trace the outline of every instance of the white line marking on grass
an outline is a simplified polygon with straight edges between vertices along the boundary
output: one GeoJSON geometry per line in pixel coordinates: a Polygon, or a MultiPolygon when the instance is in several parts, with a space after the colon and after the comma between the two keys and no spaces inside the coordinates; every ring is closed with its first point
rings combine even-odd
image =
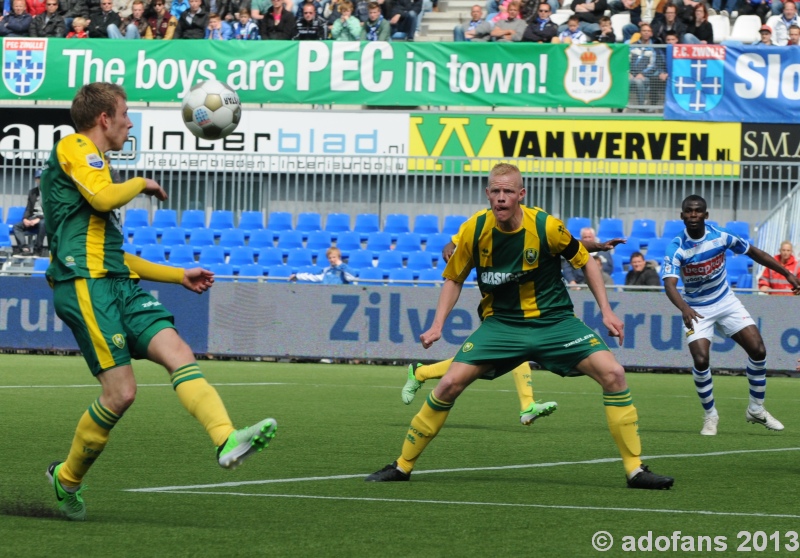
{"type": "MultiPolygon", "coordinates": [[[[123,490],[130,492],[172,492],[184,490],[207,488],[226,488],[251,485],[259,485],[326,480],[341,480],[366,477],[369,473],[292,478],[230,482],[201,485],[168,486],[162,487],[127,489],[123,490]]],[[[611,463],[621,461],[619,457],[613,458],[601,458],[581,461],[541,463],[468,468],[442,469],[414,471],[414,475],[443,473],[526,469],[578,465],[611,463]]],[[[787,448],[762,449],[754,450],[736,450],[704,453],[698,454],[670,454],[664,455],[642,456],[645,461],[654,459],[710,457],[754,453],[765,453],[795,451],[800,451],[800,447],[787,448]]]]}
{"type": "MultiPolygon", "coordinates": [[[[77,388],[96,388],[100,386],[99,382],[94,384],[59,385],[27,385],[5,386],[0,385],[0,389],[27,389],[46,388],[50,389],[55,388],[66,388],[70,389],[77,388]]],[[[240,383],[221,383],[215,382],[211,385],[218,386],[244,386],[248,387],[259,386],[288,385],[301,385],[299,384],[292,384],[280,382],[262,382],[240,383]]],[[[137,387],[171,387],[171,383],[158,383],[156,384],[137,384],[137,387]]]]}
{"type": "Polygon", "coordinates": [[[452,505],[526,508],[604,511],[629,512],[639,513],[644,512],[670,514],[702,515],[709,516],[723,516],[800,519],[800,515],[734,512],[720,512],[704,510],[655,509],[588,506],[558,505],[491,502],[475,502],[461,501],[379,498],[361,497],[349,497],[277,494],[259,494],[232,492],[207,492],[182,490],[165,492],[171,494],[191,494],[253,497],[309,499],[343,501],[356,501],[390,503],[435,504],[452,505]]]}

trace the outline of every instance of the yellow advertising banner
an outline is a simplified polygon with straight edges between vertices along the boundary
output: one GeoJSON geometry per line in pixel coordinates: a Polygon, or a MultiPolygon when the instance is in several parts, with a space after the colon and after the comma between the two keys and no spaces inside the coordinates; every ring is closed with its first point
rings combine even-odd
{"type": "Polygon", "coordinates": [[[564,174],[674,176],[738,176],[741,153],[741,127],[740,123],[669,122],[649,119],[520,117],[466,114],[450,115],[414,113],[410,119],[410,170],[434,172],[486,172],[499,161],[514,162],[525,172],[564,174]]]}

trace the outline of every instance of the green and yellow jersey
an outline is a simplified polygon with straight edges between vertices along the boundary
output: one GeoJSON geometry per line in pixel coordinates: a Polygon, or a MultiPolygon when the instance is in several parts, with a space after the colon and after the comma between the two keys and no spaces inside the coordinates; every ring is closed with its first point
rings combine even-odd
{"type": "Polygon", "coordinates": [[[522,206],[523,224],[517,231],[506,233],[497,228],[494,214],[488,210],[481,211],[471,217],[459,231],[459,243],[443,274],[445,278],[461,283],[465,281],[472,269],[476,269],[479,289],[483,295],[479,309],[482,319],[492,316],[509,319],[526,320],[543,318],[554,314],[573,313],[573,306],[562,278],[560,260],[561,255],[574,267],[584,267],[590,256],[584,246],[572,237],[564,224],[541,209],[522,206]]]}

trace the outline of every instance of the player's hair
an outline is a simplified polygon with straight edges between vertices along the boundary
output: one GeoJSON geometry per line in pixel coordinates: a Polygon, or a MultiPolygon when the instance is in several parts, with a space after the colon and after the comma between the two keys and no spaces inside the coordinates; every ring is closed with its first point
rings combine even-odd
{"type": "Polygon", "coordinates": [[[630,254],[630,260],[631,260],[636,257],[639,257],[643,259],[644,260],[645,259],[643,254],[641,252],[637,251],[636,251],[630,254]]]}
{"type": "Polygon", "coordinates": [[[603,16],[599,19],[599,23],[611,23],[611,21],[610,17],[606,16],[603,16]]]}
{"type": "Polygon", "coordinates": [[[508,175],[511,174],[516,174],[519,178],[519,184],[522,188],[522,181],[521,174],[518,167],[512,164],[506,163],[499,163],[492,168],[489,178],[490,183],[495,177],[508,175]]]}
{"type": "Polygon", "coordinates": [[[334,254],[341,258],[342,253],[340,249],[336,247],[331,247],[326,250],[326,257],[329,257],[334,254]]]}
{"type": "Polygon", "coordinates": [[[74,29],[76,25],[83,27],[84,29],[86,28],[88,24],[86,19],[82,17],[79,16],[74,18],[72,23],[73,29],[74,29]]]}
{"type": "Polygon", "coordinates": [[[353,11],[353,3],[348,0],[343,0],[339,5],[339,12],[341,12],[345,10],[353,11]]]}
{"type": "Polygon", "coordinates": [[[707,205],[706,200],[702,197],[698,195],[688,195],[683,201],[681,205],[682,212],[684,211],[688,203],[693,202],[700,202],[704,210],[707,210],[707,205]]]}
{"type": "Polygon", "coordinates": [[[97,123],[98,118],[104,113],[112,118],[116,115],[117,99],[128,100],[125,91],[120,85],[101,82],[96,82],[82,86],[76,94],[71,105],[70,114],[76,128],[80,132],[92,129],[97,123]]]}
{"type": "Polygon", "coordinates": [[[574,21],[580,23],[580,19],[577,15],[573,15],[568,18],[568,22],[570,21],[574,21]]]}

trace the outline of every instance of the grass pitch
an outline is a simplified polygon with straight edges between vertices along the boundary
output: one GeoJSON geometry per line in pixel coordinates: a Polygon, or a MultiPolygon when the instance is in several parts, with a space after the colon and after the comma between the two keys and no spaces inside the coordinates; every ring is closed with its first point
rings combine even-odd
{"type": "Polygon", "coordinates": [[[0,526],[3,556],[316,556],[629,556],[622,545],[631,538],[652,541],[649,554],[660,554],[657,544],[690,556],[795,555],[791,531],[800,531],[796,488],[800,471],[800,384],[796,378],[769,378],[766,407],[787,426],[781,434],[744,422],[748,383],[744,377],[715,377],[715,394],[721,417],[718,437],[701,437],[702,411],[688,375],[629,374],[628,379],[639,413],[645,462],[656,472],[677,478],[673,490],[656,492],[627,489],[617,450],[607,430],[599,386],[587,378],[563,379],[546,372],[533,372],[537,399],[557,400],[559,411],[527,428],[518,424],[518,403],[510,374],[493,382],[478,381],[460,398],[438,438],[427,449],[409,483],[364,483],[363,477],[397,458],[408,424],[431,386],[426,385],[409,407],[399,401],[406,369],[395,367],[205,361],[200,366],[222,396],[237,427],[271,416],[279,420],[278,434],[270,447],[233,472],[219,469],[208,436],[181,407],[163,370],[145,361],[134,364],[140,386],[136,403],[115,428],[107,448],[87,477],[88,522],[70,523],[54,515],[55,499],[43,473],[52,460],[65,458],[79,416],[100,392],[80,358],[0,355],[0,413],[5,433],[0,492],[0,526]],[[600,553],[591,546],[594,534],[606,530],[615,540],[610,550],[600,553]],[[697,550],[701,535],[712,541],[710,549],[697,550]]]}

